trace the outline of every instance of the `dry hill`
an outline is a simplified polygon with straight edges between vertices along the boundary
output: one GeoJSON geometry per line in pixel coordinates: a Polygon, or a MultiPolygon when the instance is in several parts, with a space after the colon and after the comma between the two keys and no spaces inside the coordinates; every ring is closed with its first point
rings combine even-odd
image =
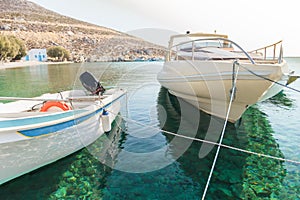
{"type": "Polygon", "coordinates": [[[161,47],[150,43],[138,38],[107,28],[95,25],[58,14],[29,1],[23,0],[0,0],[0,32],[3,34],[12,34],[25,41],[27,49],[38,48],[46,48],[57,45],[62,46],[70,51],[73,59],[78,60],[82,55],[86,60],[97,61],[124,60],[146,59],[157,58],[162,58],[165,50],[161,47]]]}

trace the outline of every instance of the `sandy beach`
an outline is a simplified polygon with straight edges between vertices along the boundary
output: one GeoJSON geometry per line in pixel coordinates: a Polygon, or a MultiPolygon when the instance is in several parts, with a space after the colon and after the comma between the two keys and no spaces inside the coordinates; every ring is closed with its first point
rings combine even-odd
{"type": "Polygon", "coordinates": [[[74,63],[72,62],[68,62],[70,61],[64,62],[47,62],[31,61],[17,61],[19,62],[15,62],[1,63],[0,61],[0,70],[3,69],[12,68],[16,68],[29,66],[44,65],[59,64],[63,64],[74,63]]]}

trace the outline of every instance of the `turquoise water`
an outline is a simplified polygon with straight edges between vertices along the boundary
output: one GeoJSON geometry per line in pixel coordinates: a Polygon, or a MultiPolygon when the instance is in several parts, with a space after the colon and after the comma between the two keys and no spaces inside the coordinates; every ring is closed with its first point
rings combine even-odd
{"type": "MultiPolygon", "coordinates": [[[[119,86],[128,89],[127,104],[123,102],[122,110],[113,127],[111,132],[100,137],[96,142],[84,149],[56,162],[0,186],[0,199],[201,199],[208,176],[216,148],[202,143],[176,137],[158,130],[158,127],[168,131],[203,139],[207,133],[218,132],[223,124],[223,120],[213,118],[199,111],[168,93],[156,80],[156,74],[162,68],[162,63],[90,63],[82,65],[78,64],[39,66],[0,70],[0,95],[30,97],[46,93],[81,87],[80,83],[76,80],[81,71],[90,70],[107,87],[119,86]],[[138,121],[125,120],[129,118],[138,121]]],[[[300,199],[300,165],[280,161],[227,149],[222,147],[207,194],[206,199],[300,199]]],[[[299,114],[300,94],[286,89],[281,93],[271,99],[253,106],[245,113],[239,126],[231,124],[227,126],[223,143],[230,146],[293,160],[300,161],[299,143],[300,139],[300,119],[299,114]]],[[[291,68],[300,71],[300,58],[286,58],[291,68]]],[[[291,86],[300,89],[300,82],[296,81],[291,86]]]]}

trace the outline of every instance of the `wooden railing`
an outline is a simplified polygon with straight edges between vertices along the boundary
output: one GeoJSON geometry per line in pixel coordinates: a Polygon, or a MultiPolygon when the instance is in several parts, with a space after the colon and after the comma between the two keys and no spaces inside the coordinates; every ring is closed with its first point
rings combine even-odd
{"type": "Polygon", "coordinates": [[[274,61],[275,59],[278,58],[278,63],[281,63],[283,55],[282,44],[282,40],[279,41],[273,44],[260,48],[250,51],[249,53],[262,53],[263,55],[264,60],[267,60],[265,59],[269,58],[267,52],[268,49],[272,49],[273,47],[272,53],[273,51],[273,55],[269,57],[273,58],[274,61]],[[277,57],[276,56],[276,50],[277,50],[279,45],[280,45],[280,49],[279,52],[280,50],[278,57],[277,57]]]}

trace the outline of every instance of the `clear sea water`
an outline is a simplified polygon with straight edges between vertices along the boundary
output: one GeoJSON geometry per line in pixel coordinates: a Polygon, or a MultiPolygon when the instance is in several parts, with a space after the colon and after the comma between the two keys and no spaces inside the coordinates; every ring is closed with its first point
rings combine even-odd
{"type": "MultiPolygon", "coordinates": [[[[128,89],[127,102],[123,100],[120,115],[115,122],[111,132],[102,136],[93,144],[63,159],[6,183],[0,186],[0,199],[127,199],[131,200],[142,199],[156,200],[183,199],[191,200],[201,199],[216,150],[213,146],[172,136],[159,130],[160,128],[168,131],[203,139],[208,137],[207,133],[219,133],[224,121],[212,117],[198,111],[170,94],[160,86],[156,79],[156,75],[163,65],[159,62],[138,62],[134,63],[95,63],[31,66],[19,68],[0,70],[0,96],[8,96],[31,97],[49,92],[53,92],[82,87],[77,79],[81,71],[89,70],[108,88],[116,86],[128,89]]],[[[222,147],[208,190],[206,199],[300,199],[300,165],[280,161],[227,149],[222,147]]],[[[253,106],[246,111],[239,125],[228,124],[223,144],[256,152],[293,160],[300,161],[300,94],[290,90],[286,89],[271,99],[253,106]]],[[[291,68],[300,73],[300,58],[286,58],[291,68]]],[[[300,80],[290,86],[300,89],[300,80]]]]}

